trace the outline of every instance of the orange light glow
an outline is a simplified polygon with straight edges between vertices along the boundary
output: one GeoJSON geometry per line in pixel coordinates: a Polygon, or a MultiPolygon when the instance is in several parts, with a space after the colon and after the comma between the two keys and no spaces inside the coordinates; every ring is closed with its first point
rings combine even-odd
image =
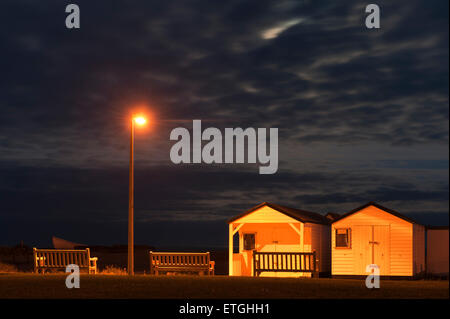
{"type": "Polygon", "coordinates": [[[141,116],[135,116],[137,117],[133,117],[135,118],[133,119],[136,124],[141,125],[145,125],[147,123],[147,119],[145,117],[141,116]]]}

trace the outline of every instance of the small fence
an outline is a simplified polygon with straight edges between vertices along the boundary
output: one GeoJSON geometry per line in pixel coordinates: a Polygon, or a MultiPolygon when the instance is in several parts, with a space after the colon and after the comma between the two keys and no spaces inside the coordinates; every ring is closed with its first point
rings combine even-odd
{"type": "Polygon", "coordinates": [[[253,251],[253,275],[258,276],[263,272],[300,272],[316,274],[318,273],[316,258],[316,252],[263,252],[253,251]]]}

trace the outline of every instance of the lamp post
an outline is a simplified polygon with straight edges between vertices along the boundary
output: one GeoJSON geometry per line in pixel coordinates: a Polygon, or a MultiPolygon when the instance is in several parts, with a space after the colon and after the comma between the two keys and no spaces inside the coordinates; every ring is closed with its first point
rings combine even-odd
{"type": "Polygon", "coordinates": [[[129,175],[129,203],[128,236],[128,266],[127,264],[128,275],[134,275],[134,138],[135,124],[143,125],[148,121],[142,116],[132,116],[131,121],[130,147],[130,152],[129,175]]]}

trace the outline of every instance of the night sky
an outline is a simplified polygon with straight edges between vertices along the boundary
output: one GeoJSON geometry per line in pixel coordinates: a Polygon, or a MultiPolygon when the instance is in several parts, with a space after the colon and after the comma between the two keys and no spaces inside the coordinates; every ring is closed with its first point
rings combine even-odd
{"type": "Polygon", "coordinates": [[[135,203],[136,243],[160,246],[225,246],[227,242],[227,219],[264,201],[322,213],[330,212],[344,213],[369,201],[374,201],[427,224],[448,224],[449,208],[449,78],[448,1],[373,1],[381,7],[381,29],[367,29],[364,24],[367,1],[306,0],[246,1],[44,1],[2,0],[0,6],[0,245],[13,245],[23,240],[27,245],[50,246],[53,235],[77,242],[95,245],[127,244],[129,116],[135,107],[146,106],[152,116],[149,128],[136,130],[135,203]],[[191,128],[193,119],[201,119],[204,127],[279,128],[279,169],[275,175],[258,175],[258,164],[173,164],[169,158],[171,130],[179,126],[191,128]],[[81,29],[65,28],[65,6],[70,3],[78,4],[81,11],[81,29]]]}

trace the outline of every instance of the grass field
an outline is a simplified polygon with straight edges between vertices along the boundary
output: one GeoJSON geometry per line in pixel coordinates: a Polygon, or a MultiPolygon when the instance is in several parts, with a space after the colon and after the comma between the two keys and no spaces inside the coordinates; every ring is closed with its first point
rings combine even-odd
{"type": "Polygon", "coordinates": [[[65,285],[66,276],[62,274],[39,275],[29,274],[0,274],[0,298],[118,298],[122,299],[135,298],[218,298],[226,299],[247,298],[382,298],[449,298],[449,281],[394,281],[382,280],[380,289],[367,289],[363,280],[339,279],[328,279],[256,278],[217,276],[213,277],[193,276],[162,276],[158,277],[141,275],[137,275],[133,277],[112,275],[81,275],[79,289],[68,289],[65,285]]]}

